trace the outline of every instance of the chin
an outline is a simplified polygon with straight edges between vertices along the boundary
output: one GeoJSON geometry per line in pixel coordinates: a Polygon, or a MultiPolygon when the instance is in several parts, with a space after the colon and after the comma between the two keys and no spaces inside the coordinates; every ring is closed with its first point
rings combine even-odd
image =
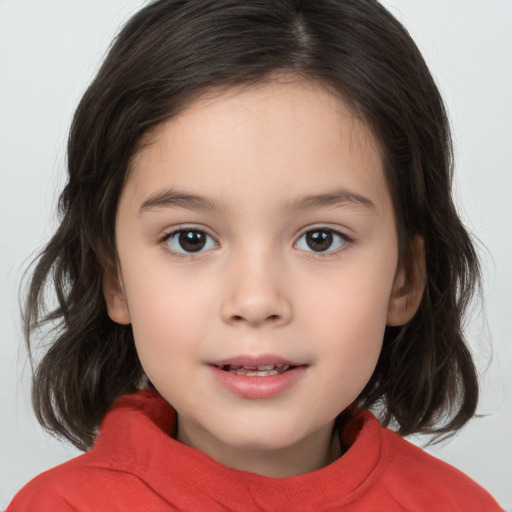
{"type": "Polygon", "coordinates": [[[251,452],[264,452],[285,450],[305,440],[309,437],[310,433],[306,432],[301,432],[297,426],[292,424],[276,425],[276,422],[254,422],[250,425],[235,424],[237,428],[229,428],[220,429],[217,438],[222,444],[233,450],[251,452]]]}

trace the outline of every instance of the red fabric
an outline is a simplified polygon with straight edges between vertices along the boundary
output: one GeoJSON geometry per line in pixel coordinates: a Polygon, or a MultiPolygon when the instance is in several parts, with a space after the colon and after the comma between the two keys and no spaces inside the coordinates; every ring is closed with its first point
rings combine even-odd
{"type": "Polygon", "coordinates": [[[98,440],[92,450],[35,478],[16,495],[6,512],[131,511],[180,511],[193,512],[238,511],[242,512],[271,511],[333,511],[362,512],[377,511],[490,512],[502,510],[489,494],[461,472],[429,455],[385,428],[368,412],[361,413],[348,424],[343,433],[344,441],[353,439],[353,443],[341,459],[327,467],[307,474],[283,479],[270,478],[226,468],[204,454],[171,438],[175,419],[173,409],[155,392],[146,391],[122,397],[104,419],[98,440]]]}

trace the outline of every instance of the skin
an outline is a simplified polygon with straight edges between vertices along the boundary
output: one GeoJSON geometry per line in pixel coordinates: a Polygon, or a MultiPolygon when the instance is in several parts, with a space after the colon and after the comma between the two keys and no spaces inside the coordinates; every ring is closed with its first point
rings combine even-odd
{"type": "Polygon", "coordinates": [[[326,466],[340,455],[331,433],[335,417],[355,400],[371,377],[380,352],[385,325],[404,325],[415,313],[422,293],[421,279],[411,280],[398,265],[398,242],[393,207],[385,180],[379,147],[368,129],[342,102],[320,86],[298,79],[279,80],[256,87],[235,89],[200,98],[179,115],[147,134],[146,144],[134,159],[118,207],[116,226],[119,268],[104,276],[104,290],[110,317],[120,324],[132,323],[136,346],[144,370],[161,395],[178,411],[178,440],[204,452],[226,466],[280,478],[303,473],[326,466]],[[209,362],[241,355],[257,356],[270,353],[305,365],[305,371],[292,386],[276,396],[264,399],[241,398],[220,385],[213,377],[209,362]],[[171,233],[183,228],[204,230],[209,236],[203,251],[186,254],[171,233]],[[321,228],[338,232],[327,251],[316,252],[307,245],[304,233],[321,228]],[[163,193],[169,189],[207,197],[208,203],[168,201],[163,193]],[[305,196],[331,194],[335,191],[344,193],[338,202],[299,202],[305,196]]]}

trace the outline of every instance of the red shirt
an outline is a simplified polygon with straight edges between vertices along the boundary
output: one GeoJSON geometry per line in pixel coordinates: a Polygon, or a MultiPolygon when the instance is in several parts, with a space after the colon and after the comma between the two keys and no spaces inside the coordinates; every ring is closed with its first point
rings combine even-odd
{"type": "Polygon", "coordinates": [[[368,412],[362,412],[347,424],[342,434],[343,440],[351,442],[350,448],[338,461],[322,469],[298,476],[278,479],[226,468],[208,456],[175,440],[170,436],[175,424],[175,412],[156,392],[144,391],[136,394],[121,397],[104,419],[97,442],[90,451],[40,475],[27,484],[14,498],[6,512],[92,512],[153,512],[176,511],[197,512],[236,511],[243,512],[280,511],[332,511],[365,512],[373,511],[490,512],[502,510],[489,494],[463,473],[426,453],[379,424],[375,417],[368,412]]]}

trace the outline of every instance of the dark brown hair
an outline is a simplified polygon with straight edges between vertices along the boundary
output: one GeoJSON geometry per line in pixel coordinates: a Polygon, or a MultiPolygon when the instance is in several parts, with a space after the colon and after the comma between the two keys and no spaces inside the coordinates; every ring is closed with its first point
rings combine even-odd
{"type": "Polygon", "coordinates": [[[38,258],[29,287],[24,315],[27,342],[30,349],[34,332],[49,325],[50,347],[34,371],[33,400],[39,421],[52,433],[63,436],[82,450],[92,446],[100,421],[118,395],[149,385],[136,355],[131,327],[116,324],[108,317],[101,284],[103,270],[116,264],[115,229],[116,207],[129,166],[147,131],[183,110],[189,102],[210,89],[265,82],[281,71],[319,82],[339,94],[350,108],[368,124],[383,150],[386,176],[396,213],[402,261],[407,265],[412,240],[419,234],[424,238],[426,255],[426,288],[419,310],[408,324],[399,328],[387,327],[377,369],[356,402],[359,407],[381,406],[383,424],[395,422],[401,435],[416,432],[446,433],[461,427],[474,414],[478,393],[477,379],[472,359],[462,335],[462,317],[480,276],[474,247],[456,212],[451,197],[452,157],[447,117],[439,92],[417,47],[401,24],[375,0],[158,0],[146,6],[131,19],[116,38],[100,70],[85,93],[75,113],[68,142],[68,182],[60,198],[61,225],[38,258]],[[46,298],[50,287],[56,300],[46,298]]]}

